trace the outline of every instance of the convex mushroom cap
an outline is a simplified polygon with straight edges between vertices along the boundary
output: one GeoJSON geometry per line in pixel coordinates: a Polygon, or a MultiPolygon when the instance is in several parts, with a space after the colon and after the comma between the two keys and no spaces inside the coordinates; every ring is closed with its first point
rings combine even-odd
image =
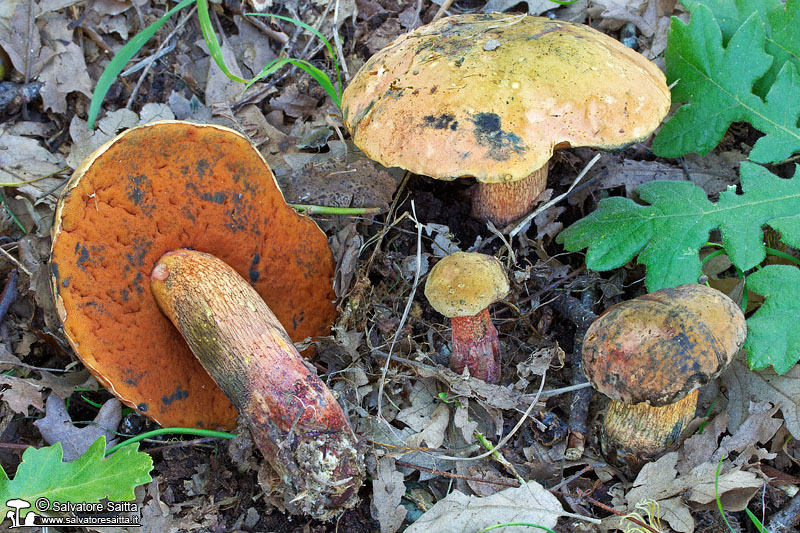
{"type": "Polygon", "coordinates": [[[495,193],[499,195],[532,195],[531,203],[545,187],[546,165],[556,147],[584,146],[613,149],[646,139],[657,127],[670,108],[670,94],[663,74],[652,62],[608,36],[589,27],[546,18],[494,13],[449,16],[403,35],[370,58],[351,81],[342,96],[342,115],[356,145],[374,160],[386,166],[396,166],[438,179],[448,180],[470,176],[483,183],[503,183],[526,179],[537,170],[545,171],[532,185],[495,193]]]}
{"type": "Polygon", "coordinates": [[[458,252],[442,258],[431,270],[426,281],[424,293],[432,307],[447,318],[473,316],[488,308],[491,304],[503,299],[509,293],[509,283],[503,267],[498,260],[491,256],[476,253],[458,252]]]}
{"type": "Polygon", "coordinates": [[[56,209],[50,267],[54,296],[65,333],[76,353],[98,380],[125,403],[164,426],[234,427],[237,412],[192,354],[183,339],[155,303],[149,289],[149,277],[155,263],[167,251],[186,247],[216,255],[248,280],[273,311],[294,342],[326,333],[334,318],[332,279],[334,264],[326,237],[311,219],[299,215],[287,205],[266,162],[245,137],[228,128],[167,120],[130,129],[103,145],[78,167],[66,186],[56,209]]]}
{"type": "Polygon", "coordinates": [[[614,400],[628,404],[646,403],[653,406],[661,406],[671,404],[686,396],[689,392],[717,377],[728,365],[745,340],[747,330],[744,317],[738,305],[722,293],[704,285],[688,284],[661,290],[612,306],[593,323],[585,336],[582,357],[585,373],[594,388],[614,400]]]}

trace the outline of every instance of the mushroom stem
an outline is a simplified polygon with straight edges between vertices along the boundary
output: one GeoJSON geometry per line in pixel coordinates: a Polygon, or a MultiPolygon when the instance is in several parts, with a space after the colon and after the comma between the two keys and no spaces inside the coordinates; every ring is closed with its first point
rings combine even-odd
{"type": "Polygon", "coordinates": [[[698,395],[698,389],[694,389],[684,398],[674,403],[659,407],[654,407],[644,403],[632,405],[612,400],[609,405],[603,424],[601,443],[603,454],[611,463],[621,465],[627,472],[635,475],[644,464],[660,456],[677,443],[680,436],[695,414],[698,395]]]}
{"type": "Polygon", "coordinates": [[[500,378],[500,350],[498,332],[492,323],[488,308],[473,316],[452,317],[452,337],[453,351],[451,355],[451,368],[460,375],[467,366],[472,377],[484,380],[489,383],[497,383],[500,378]]]}
{"type": "Polygon", "coordinates": [[[343,411],[327,387],[306,365],[277,319],[255,290],[228,265],[211,255],[189,250],[177,250],[161,256],[151,274],[151,290],[161,310],[181,333],[198,360],[246,420],[255,443],[284,484],[284,505],[293,514],[306,514],[323,519],[354,505],[364,476],[363,457],[357,446],[357,439],[343,411]]]}
{"type": "Polygon", "coordinates": [[[482,221],[492,221],[498,228],[502,228],[526,215],[545,189],[548,173],[548,163],[521,180],[495,183],[479,183],[472,199],[472,217],[482,221]]]}

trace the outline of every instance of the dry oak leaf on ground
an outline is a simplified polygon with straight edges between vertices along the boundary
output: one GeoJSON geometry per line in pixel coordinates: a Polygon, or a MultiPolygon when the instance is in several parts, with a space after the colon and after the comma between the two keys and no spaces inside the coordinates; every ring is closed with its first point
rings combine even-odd
{"type": "MultiPolygon", "coordinates": [[[[445,498],[439,501],[413,524],[406,529],[404,533],[471,533],[490,526],[510,522],[527,522],[550,528],[554,527],[559,517],[567,515],[557,498],[535,481],[530,481],[521,487],[507,489],[487,497],[468,496],[458,491],[453,491],[445,498]]],[[[529,531],[527,527],[506,526],[493,531],[509,533],[517,531],[529,531]]]]}

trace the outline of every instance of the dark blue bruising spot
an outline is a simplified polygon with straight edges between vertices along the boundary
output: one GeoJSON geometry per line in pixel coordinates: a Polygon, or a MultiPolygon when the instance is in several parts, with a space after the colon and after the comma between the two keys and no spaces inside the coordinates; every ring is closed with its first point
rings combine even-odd
{"type": "Polygon", "coordinates": [[[67,286],[68,288],[71,281],[71,276],[70,276],[66,278],[61,282],[61,285],[66,288],[67,286]]]}
{"type": "Polygon", "coordinates": [[[163,395],[161,400],[163,404],[169,406],[175,401],[180,401],[184,400],[188,397],[189,393],[187,390],[182,390],[180,386],[178,386],[175,392],[168,397],[163,395]]]}
{"type": "Polygon", "coordinates": [[[134,288],[137,292],[140,295],[144,293],[144,289],[142,286],[143,279],[143,275],[141,271],[139,271],[132,282],[132,284],[134,288]]]}
{"type": "Polygon", "coordinates": [[[95,267],[98,265],[98,261],[103,261],[105,257],[99,253],[104,250],[104,246],[95,246],[93,245],[88,248],[76,242],[75,253],[78,256],[77,263],[81,270],[85,271],[87,264],[95,267]]]}
{"type": "Polygon", "coordinates": [[[454,66],[459,69],[462,65],[464,61],[464,57],[460,58],[454,62],[454,66]]]}
{"type": "Polygon", "coordinates": [[[146,412],[149,410],[149,406],[146,402],[142,402],[138,404],[137,403],[136,409],[141,412],[146,412]]]}
{"type": "Polygon", "coordinates": [[[258,265],[260,261],[260,254],[256,253],[254,255],[249,268],[249,278],[252,284],[253,283],[257,282],[260,276],[258,269],[258,265]]]}
{"type": "Polygon", "coordinates": [[[204,422],[199,420],[197,422],[196,420],[196,425],[200,428],[204,428],[204,422]]]}
{"type": "Polygon", "coordinates": [[[133,253],[126,254],[129,265],[136,267],[140,267],[144,265],[144,258],[149,251],[153,243],[152,240],[142,237],[133,237],[132,246],[133,253]]]}
{"type": "Polygon", "coordinates": [[[143,202],[147,196],[151,194],[151,184],[149,179],[144,175],[140,175],[133,177],[128,177],[129,182],[126,187],[126,195],[131,202],[140,209],[143,214],[150,217],[155,208],[155,204],[143,202]]]}
{"type": "Polygon", "coordinates": [[[426,125],[435,129],[449,129],[455,131],[458,126],[458,122],[452,114],[444,114],[439,116],[429,115],[425,116],[424,119],[426,125]]]}
{"type": "Polygon", "coordinates": [[[128,289],[123,289],[120,291],[121,297],[123,302],[128,302],[129,300],[129,293],[128,289]]]}
{"type": "Polygon", "coordinates": [[[221,192],[217,192],[213,194],[208,193],[204,193],[201,195],[201,199],[212,202],[218,204],[223,204],[227,199],[227,194],[221,192]]]}
{"type": "Polygon", "coordinates": [[[182,215],[186,218],[193,222],[195,221],[195,217],[194,215],[188,207],[184,206],[181,210],[182,215]]]}
{"type": "Polygon", "coordinates": [[[383,95],[388,98],[398,99],[402,96],[403,92],[404,92],[402,88],[398,88],[391,85],[383,95]]]}
{"type": "Polygon", "coordinates": [[[210,166],[207,160],[202,159],[197,162],[196,167],[196,172],[200,178],[204,178],[210,166]]]}
{"type": "Polygon", "coordinates": [[[149,181],[145,175],[141,175],[128,178],[130,182],[126,187],[126,195],[134,205],[139,206],[145,195],[143,188],[148,189],[150,185],[149,181]]]}
{"type": "Polygon", "coordinates": [[[479,144],[489,147],[489,156],[496,161],[503,161],[509,159],[513,153],[520,154],[525,153],[526,149],[520,137],[513,133],[503,131],[501,123],[501,118],[496,113],[479,113],[471,120],[475,125],[475,137],[479,144]]]}
{"type": "Polygon", "coordinates": [[[295,314],[292,316],[293,330],[297,330],[298,326],[304,321],[304,311],[301,311],[299,315],[295,314]]]}

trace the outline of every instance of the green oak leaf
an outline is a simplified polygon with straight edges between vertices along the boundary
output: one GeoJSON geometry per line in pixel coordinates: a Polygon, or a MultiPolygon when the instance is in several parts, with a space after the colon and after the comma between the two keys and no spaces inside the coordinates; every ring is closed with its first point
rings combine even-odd
{"type": "Polygon", "coordinates": [[[13,481],[0,467],[0,517],[4,517],[9,509],[5,504],[8,500],[18,498],[30,502],[32,507],[20,511],[21,517],[33,510],[33,505],[37,498],[45,497],[52,501],[80,503],[85,502],[95,503],[106,497],[110,501],[135,501],[134,487],[152,481],[149,473],[153,467],[152,459],[148,454],[138,451],[138,443],[123,447],[112,455],[104,458],[106,445],[105,436],[100,436],[81,457],[71,462],[62,462],[62,447],[60,443],[38,449],[30,447],[25,450],[13,481]]]}
{"type": "Polygon", "coordinates": [[[742,195],[731,188],[721,194],[718,203],[710,202],[703,190],[690,182],[654,181],[636,188],[640,198],[649,205],[641,205],[629,199],[617,197],[601,200],[595,211],[560,233],[557,239],[569,252],[587,248],[586,261],[587,267],[594,270],[608,270],[622,266],[639,253],[639,262],[647,267],[646,286],[651,291],[684,283],[696,283],[702,274],[699,251],[714,229],[720,229],[723,243],[733,264],[743,271],[753,268],[765,258],[762,227],[768,225],[781,232],[783,241],[791,245],[800,243],[800,166],[791,179],[781,179],[759,165],[743,161],[740,171],[742,195]]]}
{"type": "Polygon", "coordinates": [[[724,48],[721,28],[710,8],[703,4],[697,4],[688,25],[676,18],[672,18],[667,49],[665,53],[668,82],[677,82],[672,90],[672,102],[686,102],[663,127],[653,142],[653,151],[660,156],[675,157],[691,152],[706,154],[716,146],[732,122],[746,121],[765,134],[755,145],[750,155],[751,160],[764,163],[785,160],[800,149],[800,129],[797,124],[800,116],[800,77],[793,61],[785,61],[768,91],[765,100],[753,93],[753,86],[773,65],[774,57],[765,52],[765,25],[758,11],[751,13],[736,30],[724,48]]]}
{"type": "Polygon", "coordinates": [[[790,326],[797,322],[797,318],[800,314],[800,269],[787,265],[770,265],[747,277],[746,288],[765,297],[764,303],[747,321],[749,333],[744,346],[748,354],[748,364],[753,369],[762,369],[772,365],[777,374],[784,374],[800,360],[800,329],[790,326]]]}
{"type": "Polygon", "coordinates": [[[721,30],[723,42],[726,45],[745,20],[754,13],[758,13],[762,21],[767,21],[764,25],[765,35],[765,52],[773,57],[774,61],[766,73],[754,85],[753,92],[760,96],[765,96],[777,77],[779,72],[787,61],[793,62],[796,67],[800,67],[800,0],[788,0],[784,3],[780,0],[682,0],[683,4],[692,14],[701,3],[711,11],[721,30]]]}
{"type": "MultiPolygon", "coordinates": [[[[696,283],[702,273],[699,252],[712,230],[719,229],[723,245],[732,263],[741,271],[747,271],[762,263],[766,254],[763,238],[763,226],[768,225],[780,233],[783,242],[795,248],[800,247],[800,166],[796,167],[794,176],[790,179],[779,178],[764,168],[751,162],[743,162],[740,169],[741,195],[732,187],[721,193],[717,203],[709,201],[704,191],[690,182],[656,181],[641,185],[636,191],[646,206],[620,196],[601,200],[596,210],[560,233],[557,239],[569,252],[587,248],[586,266],[594,270],[608,270],[622,266],[638,254],[638,261],[646,266],[646,287],[650,291],[686,283],[696,283]]],[[[800,313],[800,269],[793,266],[768,266],[746,278],[747,288],[766,297],[765,305],[748,320],[749,334],[745,345],[751,366],[761,368],[772,365],[779,374],[788,371],[800,358],[800,331],[785,326],[795,322],[800,313]]]]}

